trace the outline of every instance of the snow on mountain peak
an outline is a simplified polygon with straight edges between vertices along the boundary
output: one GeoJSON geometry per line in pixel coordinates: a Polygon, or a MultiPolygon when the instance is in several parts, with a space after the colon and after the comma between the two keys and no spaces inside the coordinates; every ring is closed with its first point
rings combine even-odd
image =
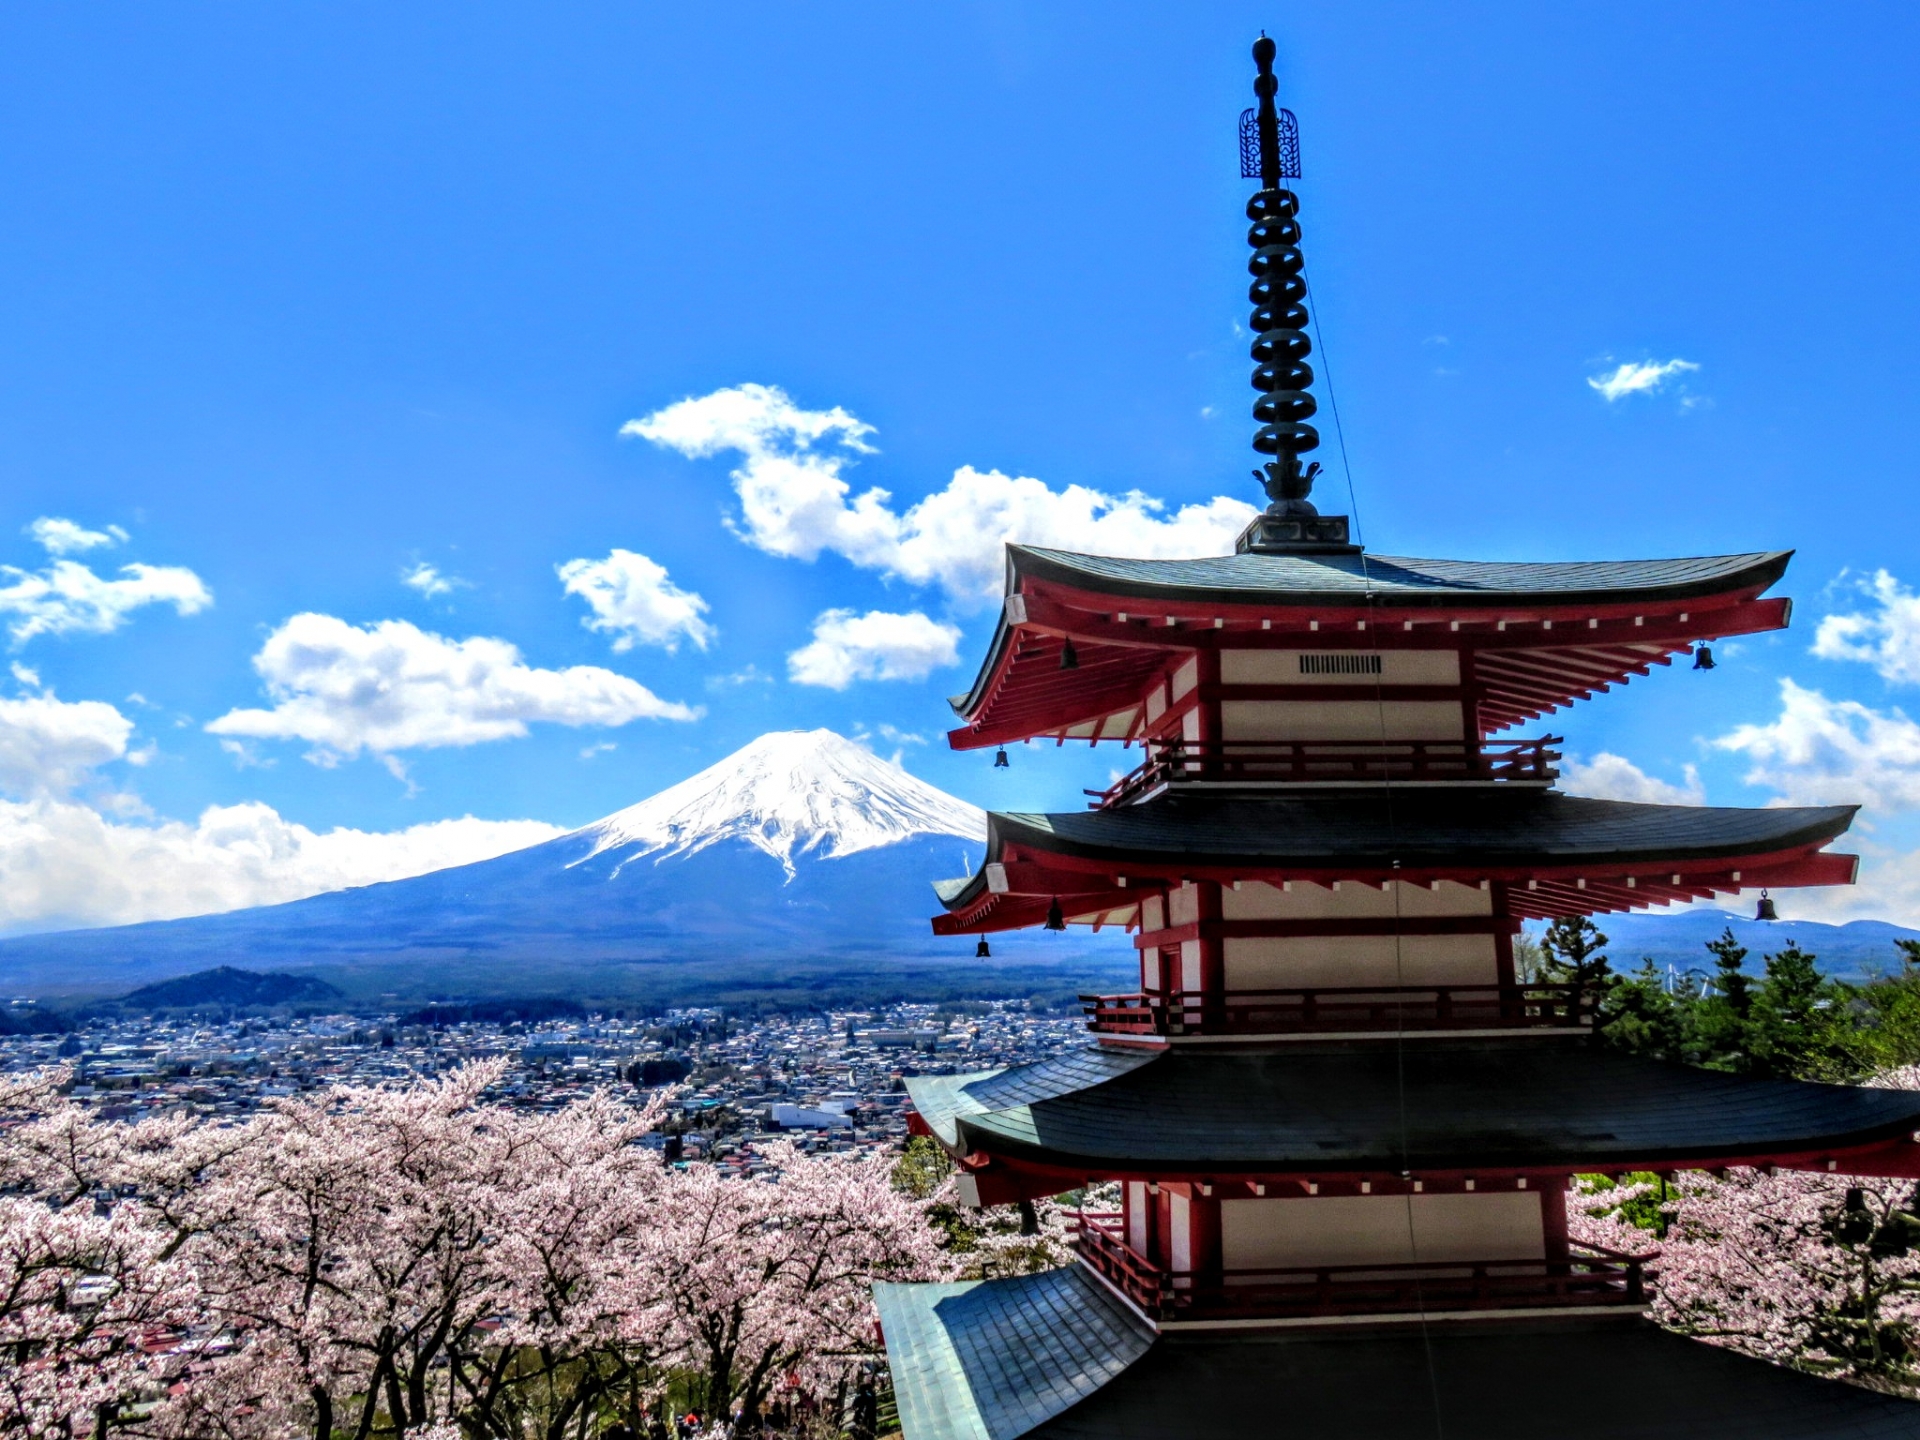
{"type": "Polygon", "coordinates": [[[949,835],[978,843],[985,841],[985,812],[917,779],[857,743],[826,729],[767,733],[699,774],[576,832],[593,839],[593,849],[583,860],[616,848],[636,847],[622,865],[649,854],[661,859],[693,853],[724,840],[742,839],[781,862],[791,879],[795,854],[834,858],[924,835],[949,835]]]}

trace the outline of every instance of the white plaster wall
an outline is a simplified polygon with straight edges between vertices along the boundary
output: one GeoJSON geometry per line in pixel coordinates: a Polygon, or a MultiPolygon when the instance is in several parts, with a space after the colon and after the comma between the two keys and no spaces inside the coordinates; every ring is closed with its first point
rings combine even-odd
{"type": "Polygon", "coordinates": [[[1255,881],[1244,881],[1240,889],[1222,888],[1222,914],[1228,920],[1428,917],[1433,916],[1487,916],[1493,913],[1491,891],[1444,880],[1435,888],[1395,880],[1382,889],[1356,883],[1344,883],[1337,891],[1316,883],[1294,882],[1290,889],[1255,881]]]}
{"type": "Polygon", "coordinates": [[[1169,1193],[1169,1268],[1176,1271],[1187,1271],[1193,1268],[1191,1238],[1191,1204],[1187,1197],[1178,1193],[1169,1193]]]}
{"type": "MultiPolygon", "coordinates": [[[[1225,650],[1221,652],[1221,677],[1224,684],[1256,684],[1260,685],[1352,683],[1407,685],[1456,685],[1460,683],[1460,653],[1451,650],[1379,651],[1382,668],[1379,675],[1343,675],[1301,674],[1300,655],[1331,653],[1326,651],[1272,650],[1225,650]]],[[[1362,646],[1348,653],[1367,653],[1362,646]]]]}
{"type": "Polygon", "coordinates": [[[1167,928],[1165,921],[1165,909],[1161,896],[1153,895],[1143,900],[1141,907],[1143,929],[1150,932],[1167,928]]]}
{"type": "Polygon", "coordinates": [[[1156,946],[1141,951],[1141,963],[1142,989],[1148,991],[1160,991],[1164,989],[1167,977],[1161,973],[1161,962],[1160,951],[1156,946]]]}
{"type": "Polygon", "coordinates": [[[1421,985],[1492,985],[1499,982],[1495,937],[1487,935],[1367,936],[1231,938],[1224,942],[1225,985],[1229,991],[1309,987],[1421,985]]]}
{"type": "Polygon", "coordinates": [[[1189,940],[1181,943],[1181,989],[1190,992],[1200,991],[1202,985],[1202,946],[1199,940],[1189,940]]]}
{"type": "Polygon", "coordinates": [[[1148,1240],[1151,1217],[1146,1183],[1138,1181],[1128,1182],[1127,1215],[1127,1237],[1129,1246],[1139,1255],[1147,1255],[1149,1248],[1148,1240]]]}
{"type": "Polygon", "coordinates": [[[1279,1198],[1225,1200],[1221,1206],[1223,1268],[1231,1270],[1301,1266],[1545,1258],[1544,1223],[1537,1191],[1507,1191],[1472,1194],[1279,1198]]]}
{"type": "Polygon", "coordinates": [[[1175,670],[1171,678],[1171,693],[1174,700],[1180,699],[1195,688],[1198,678],[1198,662],[1196,657],[1185,661],[1175,670]]]}
{"type": "Polygon", "coordinates": [[[1170,891],[1168,895],[1169,928],[1195,923],[1199,917],[1199,886],[1191,884],[1185,884],[1170,891]]]}
{"type": "Polygon", "coordinates": [[[1463,704],[1458,701],[1231,701],[1220,703],[1222,738],[1229,741],[1359,741],[1400,740],[1461,741],[1466,735],[1463,704]]]}

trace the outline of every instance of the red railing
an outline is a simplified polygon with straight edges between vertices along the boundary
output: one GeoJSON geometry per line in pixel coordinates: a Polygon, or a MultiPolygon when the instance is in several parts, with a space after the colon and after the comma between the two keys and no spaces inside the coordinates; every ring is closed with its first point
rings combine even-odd
{"type": "Polygon", "coordinates": [[[1138,768],[1103,791],[1086,790],[1093,798],[1089,808],[1106,808],[1125,803],[1164,785],[1399,780],[1424,781],[1449,780],[1547,782],[1557,777],[1561,736],[1534,739],[1466,742],[1385,741],[1295,742],[1235,741],[1196,742],[1145,740],[1146,758],[1138,768]]]}
{"type": "Polygon", "coordinates": [[[1640,1306],[1648,1302],[1646,1263],[1657,1256],[1630,1256],[1589,1245],[1571,1245],[1566,1259],[1475,1260],[1227,1270],[1210,1274],[1163,1270],[1127,1246],[1121,1233],[1117,1214],[1081,1215],[1075,1243],[1082,1258],[1154,1320],[1235,1320],[1608,1305],[1640,1306]]]}
{"type": "Polygon", "coordinates": [[[1574,1028],[1592,1023],[1594,993],[1572,984],[1531,984],[1507,986],[1330,987],[1229,991],[1217,994],[1194,992],[1144,993],[1079,996],[1090,1031],[1116,1035],[1251,1034],[1494,1028],[1574,1028]]]}

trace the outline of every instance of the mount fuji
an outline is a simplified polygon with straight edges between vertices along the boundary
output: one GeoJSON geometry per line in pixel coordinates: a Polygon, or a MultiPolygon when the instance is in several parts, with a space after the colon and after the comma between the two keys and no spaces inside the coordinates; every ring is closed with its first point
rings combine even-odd
{"type": "MultiPolygon", "coordinates": [[[[220,965],[313,972],[357,998],[421,999],[496,994],[544,994],[692,1003],[717,993],[766,995],[800,986],[819,996],[856,977],[869,994],[912,971],[944,991],[1007,994],[1008,965],[973,960],[972,941],[931,935],[932,879],[971,872],[984,852],[985,814],[830,730],[766,734],[719,763],[627,809],[538,845],[475,863],[272,906],[137,925],[19,937],[0,942],[0,968],[10,992],[53,996],[109,993],[220,965]]],[[[1094,972],[1129,970],[1130,946],[1030,934],[993,943],[1029,979],[1072,961],[1053,988],[1094,972]]]]}

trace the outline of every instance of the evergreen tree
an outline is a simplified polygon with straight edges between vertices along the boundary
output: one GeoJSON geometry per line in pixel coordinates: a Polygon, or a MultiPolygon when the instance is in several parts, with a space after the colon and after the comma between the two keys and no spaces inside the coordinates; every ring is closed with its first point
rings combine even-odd
{"type": "Polygon", "coordinates": [[[1716,962],[1711,995],[1704,997],[1694,1013],[1694,1059],[1705,1067],[1749,1074],[1752,1069],[1752,978],[1741,968],[1749,952],[1736,941],[1729,927],[1718,939],[1706,943],[1716,962]]]}
{"type": "Polygon", "coordinates": [[[1751,978],[1743,972],[1743,963],[1749,951],[1738,944],[1729,926],[1719,939],[1707,942],[1706,948],[1715,956],[1716,973],[1713,978],[1716,995],[1740,1018],[1745,1019],[1751,1007],[1751,978]]]}
{"type": "Polygon", "coordinates": [[[1663,976],[1649,956],[1635,973],[1614,978],[1606,993],[1604,1009],[1600,1018],[1607,1047],[1649,1058],[1683,1062],[1691,1059],[1692,1018],[1697,997],[1689,980],[1675,993],[1668,990],[1663,976]]]}
{"type": "Polygon", "coordinates": [[[1818,973],[1816,957],[1791,942],[1780,952],[1765,957],[1765,974],[1753,998],[1750,1050],[1753,1073],[1786,1077],[1803,1076],[1831,1071],[1838,1058],[1830,1011],[1841,990],[1818,973]]]}
{"type": "Polygon", "coordinates": [[[1540,944],[1545,957],[1541,977],[1548,983],[1569,984],[1596,991],[1601,990],[1610,975],[1609,962],[1604,950],[1610,940],[1586,916],[1576,915],[1557,919],[1549,923],[1541,937],[1540,944]]]}

